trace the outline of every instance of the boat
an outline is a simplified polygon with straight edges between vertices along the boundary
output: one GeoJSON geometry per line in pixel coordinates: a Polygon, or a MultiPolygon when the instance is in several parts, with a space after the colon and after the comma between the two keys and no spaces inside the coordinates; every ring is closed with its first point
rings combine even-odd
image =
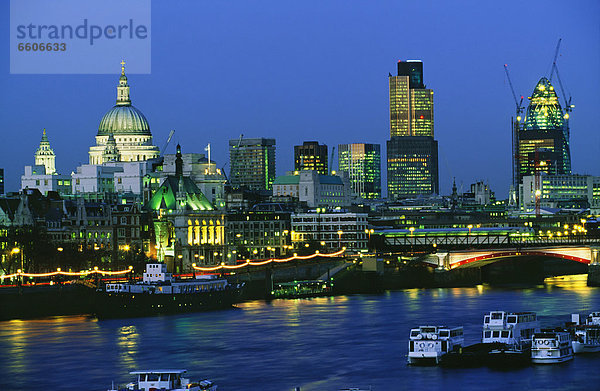
{"type": "Polygon", "coordinates": [[[177,279],[167,272],[166,264],[158,263],[148,263],[141,282],[118,282],[105,284],[104,288],[98,290],[94,303],[94,315],[101,319],[106,318],[132,317],[187,312],[194,312],[231,307],[239,298],[244,284],[231,284],[225,279],[212,275],[198,275],[193,278],[185,279],[177,279]]]}
{"type": "Polygon", "coordinates": [[[464,335],[462,327],[456,327],[450,328],[443,326],[421,326],[417,328],[411,329],[410,336],[408,356],[408,364],[413,365],[435,365],[439,364],[442,357],[449,352],[460,349],[464,343],[464,335]]]}
{"type": "Polygon", "coordinates": [[[568,331],[559,330],[546,329],[535,333],[533,337],[531,352],[531,361],[536,364],[555,364],[565,362],[573,359],[573,349],[571,343],[571,335],[568,331]]]}
{"type": "Polygon", "coordinates": [[[531,312],[518,312],[514,313],[501,311],[493,311],[484,315],[482,338],[480,343],[462,347],[443,356],[440,363],[442,366],[455,367],[475,367],[485,365],[496,367],[506,367],[528,365],[531,361],[530,351],[532,337],[535,331],[539,331],[539,322],[535,313],[531,312]]]}
{"type": "Polygon", "coordinates": [[[571,314],[571,322],[567,324],[572,337],[572,346],[574,354],[600,352],[600,313],[594,312],[584,319],[580,314],[571,314]]]}
{"type": "Polygon", "coordinates": [[[116,388],[112,387],[107,391],[132,391],[136,390],[145,391],[152,391],[156,390],[167,391],[217,391],[217,385],[209,380],[204,380],[197,382],[192,382],[189,378],[185,378],[186,370],[176,369],[169,369],[165,370],[161,369],[159,370],[143,370],[130,372],[131,375],[137,376],[137,381],[128,384],[123,388],[116,388]]]}

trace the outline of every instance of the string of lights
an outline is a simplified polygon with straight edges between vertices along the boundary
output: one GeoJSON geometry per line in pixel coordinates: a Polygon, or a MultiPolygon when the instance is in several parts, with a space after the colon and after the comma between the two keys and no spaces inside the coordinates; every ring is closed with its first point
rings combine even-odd
{"type": "Polygon", "coordinates": [[[212,272],[221,269],[228,269],[226,270],[238,269],[249,266],[262,266],[273,262],[278,263],[282,263],[289,262],[293,260],[306,260],[314,258],[319,256],[324,257],[335,257],[339,256],[345,252],[346,248],[342,246],[342,249],[336,252],[327,254],[323,254],[318,251],[310,255],[302,256],[295,254],[292,257],[280,259],[271,258],[263,261],[257,261],[247,260],[243,263],[236,265],[229,265],[221,264],[216,266],[208,267],[200,267],[195,265],[197,264],[192,264],[192,266],[195,270],[205,272],[212,272]]]}
{"type": "Polygon", "coordinates": [[[20,276],[27,277],[49,277],[58,275],[71,276],[83,276],[96,273],[96,274],[109,275],[122,275],[133,272],[132,266],[125,270],[118,271],[114,271],[100,270],[96,267],[92,270],[77,272],[70,272],[62,271],[58,267],[57,271],[44,273],[29,273],[23,272],[19,270],[15,273],[7,275],[1,275],[0,279],[8,279],[20,276]]]}

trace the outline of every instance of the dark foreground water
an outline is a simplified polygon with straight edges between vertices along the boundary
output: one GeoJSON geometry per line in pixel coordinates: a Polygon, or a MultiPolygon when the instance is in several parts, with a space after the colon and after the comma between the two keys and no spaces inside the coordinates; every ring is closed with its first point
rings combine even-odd
{"type": "Polygon", "coordinates": [[[467,343],[474,343],[479,336],[484,313],[491,310],[536,311],[544,325],[558,325],[569,320],[571,311],[586,313],[600,309],[600,289],[585,287],[585,279],[551,281],[544,286],[516,289],[501,289],[487,287],[419,290],[415,289],[372,295],[245,303],[232,310],[175,316],[101,321],[84,317],[62,317],[39,320],[0,322],[0,390],[106,390],[112,383],[123,384],[132,380],[127,372],[138,369],[185,368],[193,379],[209,378],[217,382],[220,390],[293,390],[294,386],[306,390],[336,390],[352,386],[375,390],[454,390],[467,389],[500,390],[600,390],[600,354],[578,357],[564,365],[534,366],[517,370],[501,371],[484,368],[470,369],[417,368],[406,366],[408,333],[411,327],[426,324],[464,325],[467,343]]]}

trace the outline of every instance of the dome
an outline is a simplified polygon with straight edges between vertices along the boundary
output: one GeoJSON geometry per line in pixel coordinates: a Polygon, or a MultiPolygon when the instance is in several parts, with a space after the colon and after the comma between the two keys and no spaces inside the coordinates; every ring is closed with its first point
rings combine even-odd
{"type": "Polygon", "coordinates": [[[133,106],[129,105],[116,105],[103,116],[98,129],[98,135],[101,136],[111,133],[115,135],[151,135],[148,123],[142,112],[133,106]]]}

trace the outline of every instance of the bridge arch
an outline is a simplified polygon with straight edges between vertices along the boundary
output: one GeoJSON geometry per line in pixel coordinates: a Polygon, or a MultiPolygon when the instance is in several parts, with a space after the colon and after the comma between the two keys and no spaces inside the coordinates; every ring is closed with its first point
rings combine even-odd
{"type": "Polygon", "coordinates": [[[593,250],[589,247],[579,247],[577,248],[562,248],[523,250],[509,249],[511,250],[471,251],[457,252],[449,253],[444,260],[444,266],[448,269],[452,269],[470,267],[479,267],[496,262],[504,258],[529,257],[533,256],[558,258],[570,261],[574,261],[588,265],[593,262],[593,250]]]}

